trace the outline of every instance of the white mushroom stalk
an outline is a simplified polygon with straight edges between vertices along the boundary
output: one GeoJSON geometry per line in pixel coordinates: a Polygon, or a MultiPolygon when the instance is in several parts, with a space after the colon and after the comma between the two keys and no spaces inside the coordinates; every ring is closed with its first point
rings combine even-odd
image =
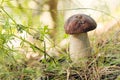
{"type": "Polygon", "coordinates": [[[91,51],[90,44],[87,33],[80,33],[82,34],[71,35],[70,40],[70,49],[69,47],[70,51],[70,56],[73,62],[74,61],[76,64],[78,61],[78,59],[82,59],[82,60],[86,57],[90,57],[91,55],[91,51]]]}
{"type": "Polygon", "coordinates": [[[84,59],[88,59],[86,58],[91,57],[91,49],[89,39],[87,33],[87,32],[92,30],[96,28],[97,24],[96,23],[90,16],[83,14],[78,14],[71,16],[66,22],[64,28],[66,33],[71,35],[70,40],[70,48],[69,48],[71,60],[75,63],[78,63],[79,61],[81,62],[82,60],[85,61],[84,59]]]}

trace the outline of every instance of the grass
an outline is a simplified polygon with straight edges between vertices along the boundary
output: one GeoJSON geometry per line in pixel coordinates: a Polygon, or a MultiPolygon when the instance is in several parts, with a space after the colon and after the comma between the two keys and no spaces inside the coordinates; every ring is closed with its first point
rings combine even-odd
{"type": "MultiPolygon", "coordinates": [[[[50,56],[46,53],[44,53],[45,51],[45,45],[38,47],[34,44],[23,38],[22,37],[16,36],[11,32],[9,32],[9,29],[6,29],[6,32],[4,33],[1,32],[0,37],[0,45],[0,54],[1,52],[0,59],[0,65],[1,63],[0,70],[0,79],[3,80],[19,80],[17,79],[24,80],[34,80],[42,78],[44,80],[44,79],[57,80],[70,80],[68,79],[77,80],[101,80],[120,80],[115,78],[120,75],[120,55],[119,57],[120,48],[119,41],[120,41],[119,37],[116,37],[117,36],[119,36],[119,30],[118,33],[116,33],[113,31],[112,33],[108,33],[115,37],[112,37],[111,37],[106,40],[103,40],[101,43],[96,40],[98,39],[94,39],[94,44],[92,44],[94,50],[93,53],[93,57],[90,62],[86,69],[81,68],[76,66],[81,64],[73,65],[69,59],[69,55],[65,54],[67,53],[65,52],[58,57],[57,58],[51,57],[50,56]],[[34,54],[34,52],[38,52],[43,54],[47,54],[46,56],[49,56],[49,58],[48,59],[44,59],[40,61],[39,62],[39,58],[35,57],[30,57],[28,60],[26,57],[20,50],[20,48],[25,48],[23,47],[27,46],[34,54]],[[16,37],[21,40],[22,44],[21,47],[17,49],[13,47],[10,47],[6,44],[10,41],[15,38],[16,37]]],[[[104,35],[104,37],[106,36],[108,35],[104,35]]],[[[7,24],[6,26],[8,26],[7,24]]]]}

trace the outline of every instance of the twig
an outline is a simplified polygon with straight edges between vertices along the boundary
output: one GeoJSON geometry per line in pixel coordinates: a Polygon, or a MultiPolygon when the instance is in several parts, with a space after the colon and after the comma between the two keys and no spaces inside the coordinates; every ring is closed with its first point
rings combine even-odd
{"type": "Polygon", "coordinates": [[[43,40],[44,48],[44,58],[46,62],[46,45],[45,40],[43,40]]]}
{"type": "MultiPolygon", "coordinates": [[[[115,17],[104,11],[92,8],[82,7],[84,8],[78,8],[66,9],[60,9],[56,11],[66,11],[79,10],[91,10],[103,13],[113,18],[115,18],[115,17]]],[[[32,10],[45,12],[50,12],[52,10],[45,10],[35,9],[22,7],[22,8],[19,9],[22,9],[32,10]]],[[[20,8],[16,6],[10,8],[18,8],[18,9],[20,8]]],[[[8,6],[2,6],[5,7],[10,7],[8,6]]]]}
{"type": "Polygon", "coordinates": [[[56,62],[53,57],[52,57],[43,50],[33,44],[26,40],[13,34],[13,36],[23,41],[32,46],[41,52],[44,53],[54,61],[54,62],[56,66],[56,62]]]}
{"type": "Polygon", "coordinates": [[[67,71],[67,80],[69,80],[70,72],[70,68],[69,68],[65,71],[67,71]]]}
{"type": "Polygon", "coordinates": [[[3,7],[0,7],[5,14],[16,24],[17,24],[15,20],[5,11],[3,7]]]}

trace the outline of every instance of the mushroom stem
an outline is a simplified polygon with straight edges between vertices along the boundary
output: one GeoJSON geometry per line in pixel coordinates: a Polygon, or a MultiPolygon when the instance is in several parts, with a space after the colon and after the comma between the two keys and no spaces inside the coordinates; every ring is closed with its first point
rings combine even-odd
{"type": "Polygon", "coordinates": [[[70,54],[71,60],[75,63],[77,63],[82,60],[85,61],[82,59],[86,59],[91,56],[91,49],[89,39],[87,33],[81,33],[79,34],[75,34],[71,35],[70,39],[71,37],[70,42],[70,54]]]}

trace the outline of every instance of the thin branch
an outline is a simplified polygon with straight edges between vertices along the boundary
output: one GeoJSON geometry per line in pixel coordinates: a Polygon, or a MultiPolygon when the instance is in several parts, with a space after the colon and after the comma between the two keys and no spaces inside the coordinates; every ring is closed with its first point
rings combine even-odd
{"type": "Polygon", "coordinates": [[[3,7],[0,7],[5,14],[16,24],[17,24],[15,20],[7,13],[3,7]]]}
{"type": "MultiPolygon", "coordinates": [[[[85,8],[78,8],[66,9],[59,9],[56,11],[66,11],[79,10],[91,10],[103,13],[113,18],[115,18],[115,17],[104,11],[92,8],[88,8],[84,7],[85,8]]],[[[52,10],[45,10],[35,9],[22,7],[21,9],[33,10],[37,11],[46,12],[50,12],[52,10]]],[[[19,10],[19,7],[13,6],[15,7],[10,7],[12,8],[18,8],[19,10]]],[[[10,6],[3,6],[5,7],[9,7],[10,6]]]]}
{"type": "Polygon", "coordinates": [[[43,40],[44,48],[44,57],[45,61],[47,61],[46,58],[46,45],[45,40],[43,40]]]}
{"type": "Polygon", "coordinates": [[[19,39],[32,46],[41,52],[45,54],[53,60],[56,65],[56,62],[53,57],[52,57],[48,54],[46,53],[48,52],[46,52],[33,44],[26,40],[13,34],[13,36],[19,39]]]}

